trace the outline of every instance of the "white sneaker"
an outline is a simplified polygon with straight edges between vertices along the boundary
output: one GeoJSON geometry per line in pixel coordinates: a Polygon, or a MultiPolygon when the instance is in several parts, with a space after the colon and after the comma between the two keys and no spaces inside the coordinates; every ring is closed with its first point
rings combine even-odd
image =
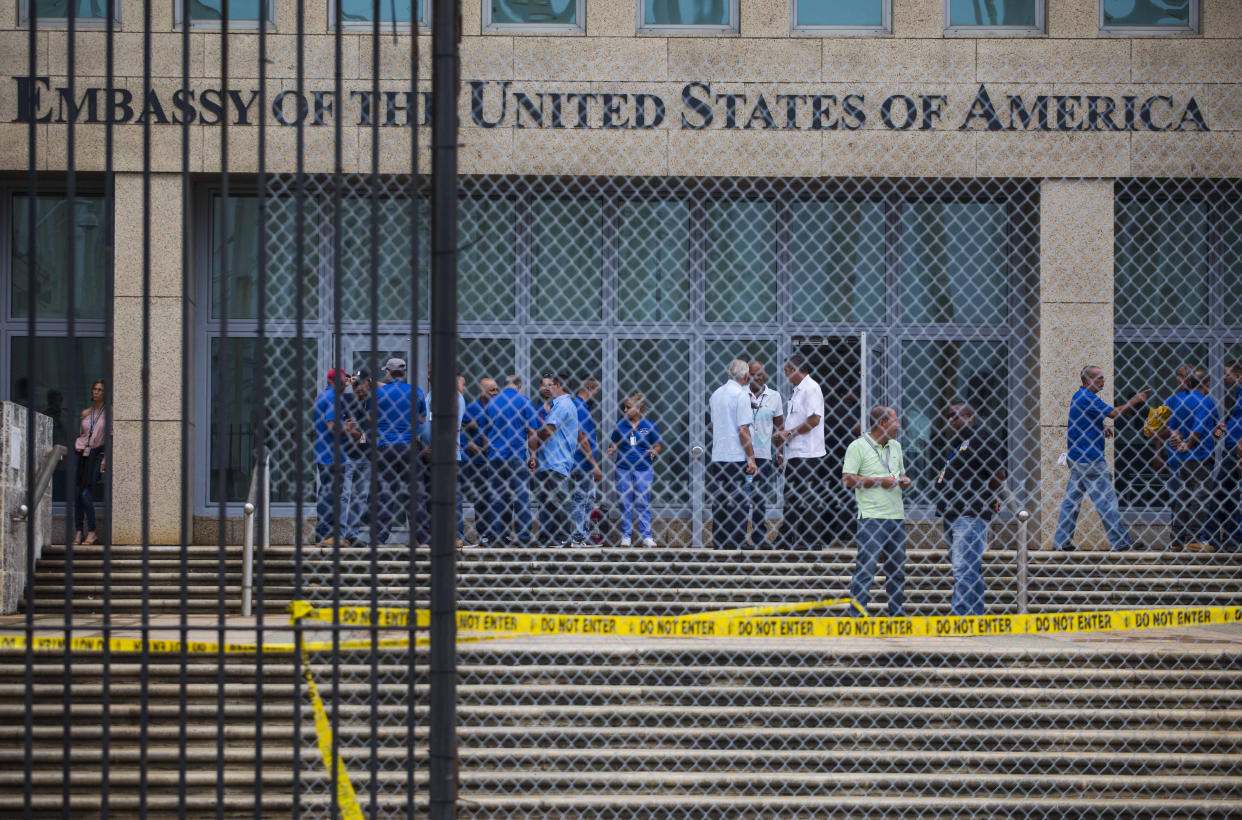
{"type": "Polygon", "coordinates": [[[630,537],[622,537],[619,543],[619,547],[632,547],[632,542],[630,537]]]}
{"type": "Polygon", "coordinates": [[[643,539],[642,545],[647,548],[655,548],[657,545],[655,539],[650,537],[647,537],[643,539]]]}

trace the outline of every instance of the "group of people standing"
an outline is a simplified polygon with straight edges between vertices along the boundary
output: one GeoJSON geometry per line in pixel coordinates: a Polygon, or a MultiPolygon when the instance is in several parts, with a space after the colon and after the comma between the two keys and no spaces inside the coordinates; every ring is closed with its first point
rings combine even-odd
{"type": "Polygon", "coordinates": [[[583,547],[590,542],[598,485],[603,479],[602,457],[614,459],[622,546],[631,546],[635,536],[648,548],[656,545],[651,527],[651,496],[655,462],[663,450],[659,428],[649,417],[644,394],[632,393],[622,403],[622,415],[610,433],[602,452],[592,408],[600,390],[600,380],[592,375],[579,378],[574,393],[567,375],[547,371],[540,376],[538,404],[522,394],[523,382],[519,375],[506,375],[503,388],[491,377],[480,380],[478,399],[466,406],[461,432],[467,456],[461,490],[474,504],[477,542],[492,545],[529,545],[534,543],[532,500],[539,506],[538,530],[541,543],[583,547]]]}
{"type": "MultiPolygon", "coordinates": [[[[646,403],[642,393],[630,394],[602,455],[591,408],[601,384],[594,376],[580,379],[576,393],[568,393],[568,377],[552,372],[541,375],[538,405],[523,394],[521,377],[508,375],[503,388],[491,377],[480,380],[478,400],[466,404],[463,379],[458,379],[457,401],[458,459],[457,537],[465,542],[462,497],[474,503],[477,544],[535,544],[533,502],[539,506],[538,529],[540,543],[584,547],[588,541],[598,482],[602,481],[600,455],[614,457],[621,510],[622,546],[629,545],[635,528],[644,546],[656,546],[651,528],[651,493],[655,461],[663,449],[657,424],[646,417],[646,403]]],[[[430,429],[430,396],[407,382],[405,361],[394,357],[385,364],[385,379],[374,382],[364,370],[351,375],[336,367],[327,372],[328,384],[315,400],[313,418],[317,478],[316,541],[319,546],[385,544],[402,518],[410,519],[411,537],[424,544],[430,539],[427,493],[430,429]],[[371,463],[378,474],[371,480],[371,463]]]]}
{"type": "MultiPolygon", "coordinates": [[[[1233,403],[1226,418],[1210,395],[1211,377],[1206,368],[1184,365],[1175,369],[1175,389],[1159,407],[1152,408],[1142,433],[1152,441],[1151,460],[1155,472],[1166,472],[1170,519],[1170,550],[1193,552],[1234,552],[1242,550],[1242,500],[1238,497],[1242,479],[1242,362],[1232,360],[1224,363],[1224,381],[1233,403]]],[[[1106,383],[1101,367],[1087,366],[1080,373],[1081,386],[1070,402],[1065,460],[1070,472],[1054,538],[1054,548],[1065,552],[1076,549],[1073,538],[1082,501],[1089,495],[1102,520],[1113,552],[1134,549],[1137,544],[1121,521],[1117,497],[1104,452],[1106,439],[1114,435],[1113,428],[1105,424],[1147,404],[1150,390],[1144,388],[1123,404],[1113,407],[1098,396],[1106,383]]]]}

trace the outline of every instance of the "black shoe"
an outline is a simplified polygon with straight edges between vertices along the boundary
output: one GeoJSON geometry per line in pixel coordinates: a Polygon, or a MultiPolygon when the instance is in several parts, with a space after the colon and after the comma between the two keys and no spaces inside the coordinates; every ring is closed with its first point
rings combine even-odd
{"type": "Polygon", "coordinates": [[[1073,544],[1069,544],[1063,547],[1054,547],[1054,551],[1063,552],[1073,552],[1077,550],[1077,546],[1073,544]]]}
{"type": "Polygon", "coordinates": [[[1109,547],[1111,552],[1124,552],[1133,551],[1139,549],[1138,545],[1132,542],[1122,545],[1109,547]]]}

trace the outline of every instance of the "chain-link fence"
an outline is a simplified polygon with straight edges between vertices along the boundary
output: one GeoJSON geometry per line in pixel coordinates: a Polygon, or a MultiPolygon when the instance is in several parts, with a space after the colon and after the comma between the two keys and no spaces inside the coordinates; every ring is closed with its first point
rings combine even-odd
{"type": "MultiPolygon", "coordinates": [[[[51,417],[46,433],[8,440],[30,478],[43,471],[48,441],[73,445],[55,499],[60,533],[28,533],[22,620],[3,621],[0,650],[12,653],[7,759],[33,816],[446,817],[436,793],[467,818],[1242,817],[1239,651],[1242,616],[1242,194],[1234,145],[1239,57],[1230,47],[1161,52],[1114,36],[1070,59],[1019,46],[916,54],[889,37],[851,61],[820,48],[821,84],[796,85],[811,37],[783,38],[765,61],[714,41],[669,38],[662,82],[634,57],[625,94],[599,79],[570,82],[585,59],[561,37],[536,59],[508,34],[468,46],[466,69],[550,74],[548,86],[483,77],[462,89],[456,237],[438,247],[427,135],[433,96],[407,30],[306,38],[300,14],[293,52],[269,35],[193,35],[200,74],[216,65],[216,123],[159,120],[148,101],[142,133],[177,132],[180,191],[161,201],[149,142],[126,172],[47,159],[56,129],[98,128],[92,93],[47,83],[70,118],[40,121],[35,77],[26,77],[26,181],[4,182],[7,268],[0,343],[13,401],[51,417]],[[181,267],[170,281],[152,244],[163,206],[180,215],[181,267]],[[253,110],[225,87],[231,52],[253,60],[265,95],[253,110]],[[237,119],[266,123],[276,93],[291,95],[265,154],[237,119]],[[86,405],[83,376],[110,361],[117,394],[86,405]],[[943,78],[953,93],[912,97],[888,84],[943,78]],[[176,382],[161,380],[158,346],[175,338],[176,382]],[[453,402],[432,356],[454,347],[453,402]],[[457,272],[433,285],[432,263],[453,253],[457,272]],[[357,88],[326,90],[336,62],[357,88]],[[430,630],[455,614],[457,637],[430,630]],[[253,587],[255,618],[236,614],[253,587]]],[[[491,4],[504,25],[547,4],[491,4]]],[[[576,25],[583,4],[553,3],[557,25],[576,25]]],[[[418,4],[383,18],[416,27],[428,19],[418,4]]],[[[36,481],[10,492],[33,508],[36,481]]],[[[727,25],[726,5],[695,18],[727,25]]]]}

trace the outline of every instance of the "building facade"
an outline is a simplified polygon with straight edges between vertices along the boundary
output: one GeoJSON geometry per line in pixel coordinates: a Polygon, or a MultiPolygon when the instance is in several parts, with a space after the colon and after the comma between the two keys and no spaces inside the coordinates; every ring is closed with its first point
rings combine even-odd
{"type": "MultiPolygon", "coordinates": [[[[765,360],[773,387],[789,395],[778,365],[793,352],[809,356],[826,397],[830,442],[854,423],[861,402],[898,407],[915,486],[908,498],[910,518],[931,518],[948,404],[967,400],[1005,445],[1017,505],[1030,507],[1048,546],[1063,492],[1067,405],[1084,364],[1104,367],[1109,400],[1151,387],[1154,400],[1173,392],[1177,365],[1202,365],[1214,377],[1207,390],[1223,413],[1232,405],[1221,371],[1242,352],[1242,3],[1235,0],[713,0],[463,0],[459,168],[462,175],[459,368],[471,388],[478,378],[555,371],[601,378],[595,416],[608,433],[626,395],[641,390],[666,436],[653,498],[666,540],[702,542],[707,398],[733,357],[765,360]]],[[[150,62],[145,61],[142,2],[22,0],[0,37],[7,80],[0,98],[0,151],[4,164],[0,361],[9,395],[70,418],[93,378],[105,373],[113,395],[113,534],[119,542],[140,538],[143,345],[150,343],[150,539],[175,543],[182,509],[195,515],[197,537],[210,538],[222,501],[233,514],[245,494],[263,405],[279,517],[313,493],[306,414],[329,366],[359,367],[394,353],[426,361],[427,290],[410,288],[411,255],[425,271],[430,63],[423,4],[383,3],[377,31],[369,4],[334,0],[233,0],[224,37],[219,0],[159,3],[150,21],[150,62]],[[71,72],[66,8],[78,8],[71,72]],[[144,286],[143,225],[150,225],[149,280],[144,286]],[[30,265],[38,282],[32,348],[30,265]],[[261,335],[268,376],[257,379],[261,335]]],[[[1141,439],[1139,415],[1109,445],[1125,519],[1159,542],[1166,501],[1160,453],[1141,439]]],[[[1082,543],[1106,546],[1092,513],[1082,543]]]]}

